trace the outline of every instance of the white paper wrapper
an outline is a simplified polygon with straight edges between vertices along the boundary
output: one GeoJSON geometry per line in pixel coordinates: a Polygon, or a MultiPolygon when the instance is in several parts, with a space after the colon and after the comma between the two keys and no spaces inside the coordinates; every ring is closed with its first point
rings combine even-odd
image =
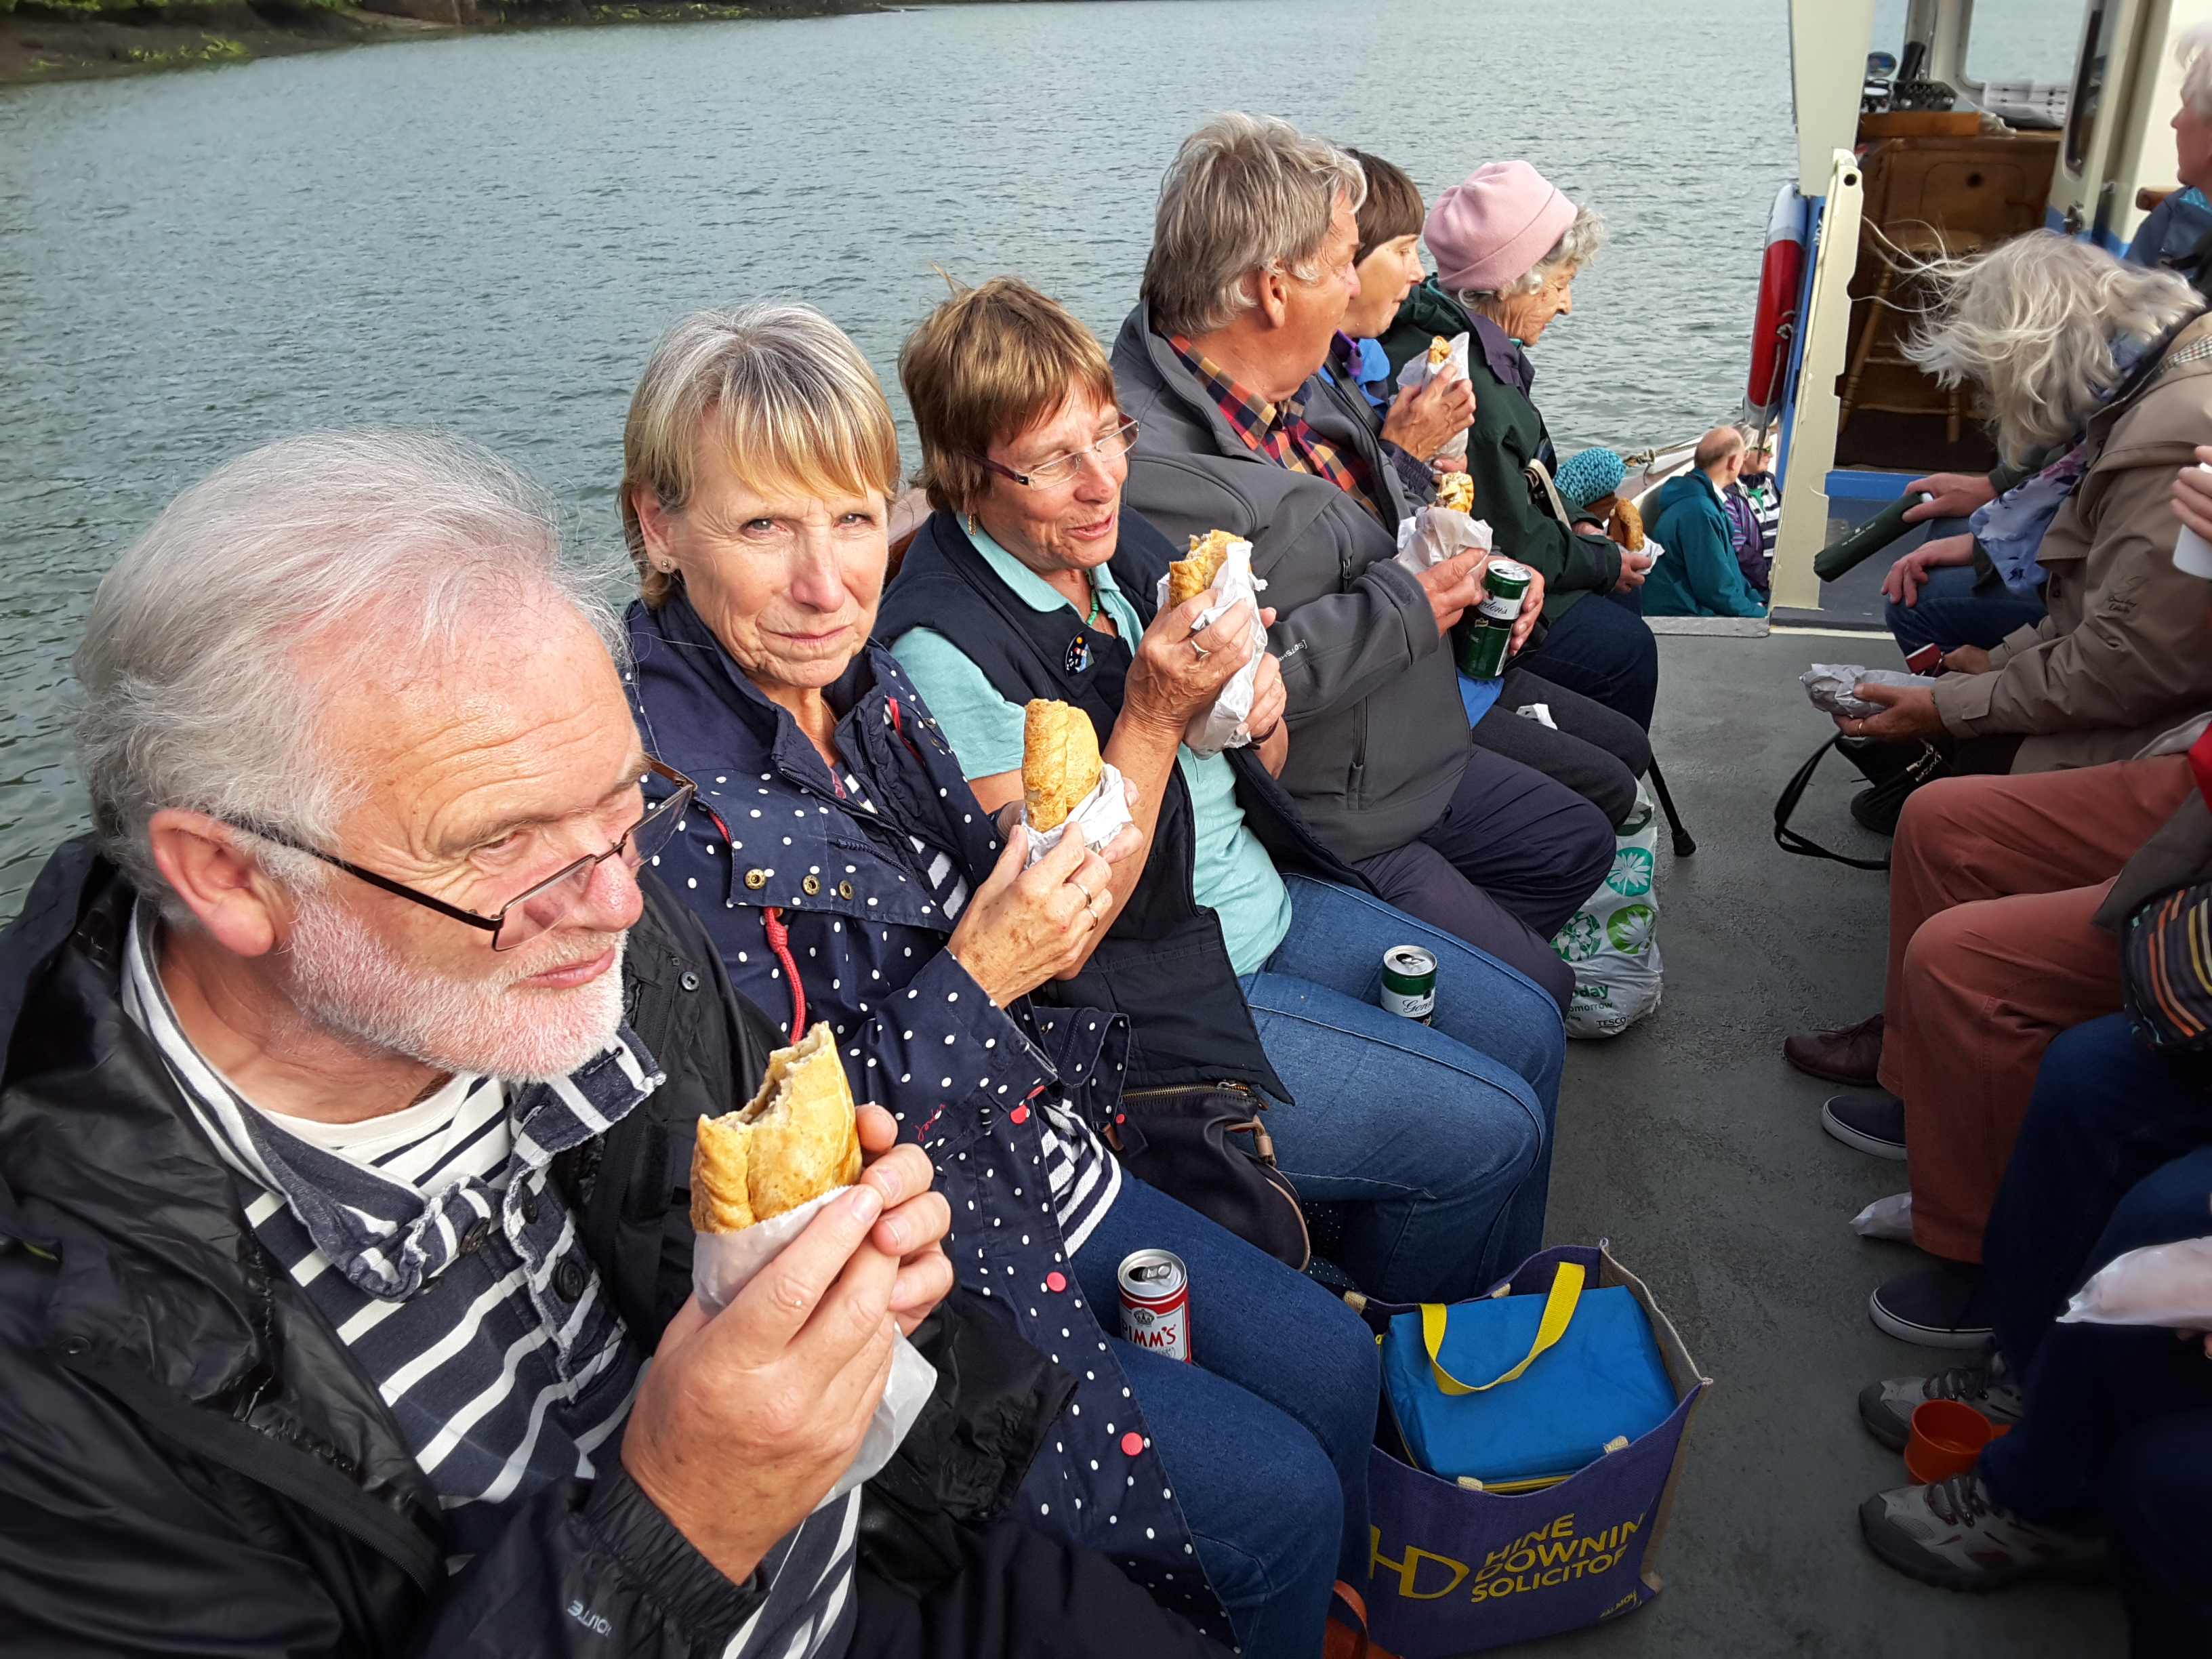
{"type": "Polygon", "coordinates": [[[1854,687],[1863,683],[1905,687],[1929,687],[1936,684],[1933,678],[1896,671],[1865,669],[1857,665],[1814,664],[1800,678],[1814,706],[1822,711],[1850,718],[1869,718],[1881,713],[1885,705],[1863,700],[1852,695],[1854,687]]]}
{"type": "Polygon", "coordinates": [[[1861,1237],[1909,1242],[1912,1239],[1911,1196],[1909,1192],[1877,1200],[1857,1214],[1850,1224],[1852,1231],[1861,1237]]]}
{"type": "MultiPolygon", "coordinates": [[[[1449,353],[1446,361],[1431,370],[1425,349],[1418,353],[1401,368],[1397,380],[1401,391],[1424,385],[1432,377],[1468,380],[1470,336],[1463,331],[1448,339],[1449,353]]],[[[1419,458],[1425,460],[1443,460],[1463,464],[1467,455],[1468,432],[1462,431],[1434,457],[1419,458]]]]}
{"type": "Polygon", "coordinates": [[[2062,1322],[2155,1326],[2197,1330],[2212,1329],[2212,1237],[2203,1237],[2131,1250],[2107,1263],[2074,1296],[2060,1318],[2062,1322]]]}
{"type": "MultiPolygon", "coordinates": [[[[1184,742],[1197,756],[1210,757],[1227,748],[1247,746],[1252,739],[1243,723],[1251,712],[1260,659],[1267,645],[1266,629],[1260,623],[1257,592],[1267,585],[1252,575],[1250,543],[1233,540],[1230,544],[1213,586],[1216,600],[1194,620],[1191,631],[1194,635],[1210,628],[1238,603],[1248,600],[1252,605],[1252,659],[1229,680],[1210,709],[1194,718],[1185,730],[1184,742]]],[[[1156,607],[1166,608],[1169,579],[1163,574],[1156,587],[1156,607]]]]}
{"type": "Polygon", "coordinates": [[[1655,562],[1664,556],[1667,550],[1665,547],[1647,533],[1643,549],[1638,550],[1655,562]]]}
{"type": "MultiPolygon", "coordinates": [[[[841,1186],[795,1209],[733,1233],[695,1233],[693,1290],[703,1307],[720,1314],[748,1283],[803,1231],[820,1208],[851,1188],[841,1186]]],[[[938,1381],[934,1369],[902,1334],[895,1342],[890,1375],[860,1447],[845,1473],[817,1507],[818,1510],[881,1471],[915,1424],[938,1381]]]]}
{"type": "Polygon", "coordinates": [[[1516,708],[1516,716],[1530,720],[1541,726],[1555,731],[1559,729],[1547,702],[1537,702],[1516,708]]]}
{"type": "Polygon", "coordinates": [[[1133,822],[1121,775],[1111,763],[1103,763],[1099,784],[1079,802],[1061,825],[1042,832],[1028,826],[1024,812],[1023,826],[1030,838],[1023,868],[1030,867],[1059,845],[1071,827],[1079,831],[1091,851],[1101,851],[1121,829],[1133,822]]]}
{"type": "Polygon", "coordinates": [[[1494,549],[1493,533],[1486,521],[1452,510],[1427,505],[1399,523],[1395,561],[1419,575],[1437,563],[1473,548],[1489,552],[1494,549]]]}

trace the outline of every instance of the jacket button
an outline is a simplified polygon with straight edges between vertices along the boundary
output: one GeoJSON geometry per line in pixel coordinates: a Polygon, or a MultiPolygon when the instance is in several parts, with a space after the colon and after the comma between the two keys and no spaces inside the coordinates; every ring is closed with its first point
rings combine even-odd
{"type": "Polygon", "coordinates": [[[747,889],[757,890],[764,886],[768,878],[768,871],[757,867],[747,870],[743,879],[747,889]]]}
{"type": "Polygon", "coordinates": [[[803,878],[801,884],[803,891],[810,896],[817,895],[821,891],[821,883],[817,877],[810,875],[803,878]]]}
{"type": "Polygon", "coordinates": [[[526,1188],[520,1200],[520,1208],[526,1224],[535,1224],[538,1218],[539,1206],[538,1193],[534,1188],[526,1188]]]}
{"type": "Polygon", "coordinates": [[[853,884],[849,880],[839,882],[836,890],[838,896],[842,899],[849,901],[854,896],[854,890],[853,884]]]}
{"type": "Polygon", "coordinates": [[[680,977],[680,983],[683,989],[687,992],[696,992],[699,986],[700,981],[697,973],[686,970],[680,977]]]}
{"type": "Polygon", "coordinates": [[[489,1222],[481,1218],[466,1231],[460,1242],[460,1249],[463,1254],[471,1253],[481,1248],[488,1239],[490,1231],[489,1222]]]}
{"type": "Polygon", "coordinates": [[[573,1255],[560,1263],[554,1276],[554,1288],[562,1301],[573,1303],[581,1296],[586,1285],[586,1268],[573,1255]]]}

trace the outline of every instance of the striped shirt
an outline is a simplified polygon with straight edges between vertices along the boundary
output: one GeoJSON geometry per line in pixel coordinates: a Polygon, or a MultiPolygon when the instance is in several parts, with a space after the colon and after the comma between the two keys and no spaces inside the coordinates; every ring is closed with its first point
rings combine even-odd
{"type": "MultiPolygon", "coordinates": [[[[1071,1259],[1094,1230],[1118,1194],[1121,1170],[1097,1134],[1079,1116],[1040,1097],[1040,1129],[1048,1189],[1071,1259]]],[[[934,904],[942,915],[948,931],[970,897],[969,887],[947,854],[908,835],[918,867],[922,869],[934,904]]],[[[857,775],[847,769],[839,782],[851,803],[874,816],[878,812],[857,775]]]]}
{"type": "MultiPolygon", "coordinates": [[[[358,1123],[334,1126],[271,1113],[249,1101],[197,1051],[179,1025],[156,969],[158,916],[145,902],[137,907],[122,978],[125,1011],[154,1039],[197,1121],[234,1177],[245,1216],[261,1247],[307,1294],[382,1397],[444,1510],[450,1572],[492,1544],[529,1498],[554,1480],[593,1476],[594,1459],[617,1434],[635,1399],[645,1358],[607,1297],[549,1165],[556,1155],[606,1131],[665,1080],[631,1032],[567,1079],[521,1085],[464,1073],[414,1106],[358,1123]]],[[[849,1586],[860,1496],[857,1489],[777,1540],[760,1565],[769,1595],[725,1649],[725,1659],[799,1659],[844,1651],[854,1619],[849,1586]]]]}
{"type": "Polygon", "coordinates": [[[1297,392],[1279,403],[1271,402],[1246,389],[1181,336],[1170,342],[1232,428],[1249,447],[1288,469],[1322,477],[1351,495],[1376,518],[1389,522],[1363,458],[1319,434],[1305,421],[1304,397],[1297,392]]]}

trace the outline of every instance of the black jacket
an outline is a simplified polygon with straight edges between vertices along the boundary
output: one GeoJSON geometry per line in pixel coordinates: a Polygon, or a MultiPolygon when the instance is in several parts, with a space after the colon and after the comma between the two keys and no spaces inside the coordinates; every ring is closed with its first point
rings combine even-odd
{"type": "MultiPolygon", "coordinates": [[[[229,1176],[195,1126],[151,1041],[124,1014],[117,990],[133,890],[87,836],[58,850],[0,943],[0,1603],[10,1654],[442,1655],[716,1655],[765,1595],[763,1583],[733,1584],[697,1553],[607,1454],[599,1480],[559,1482],[538,1494],[462,1575],[446,1575],[438,1499],[372,1387],[305,1294],[264,1256],[239,1208],[229,1176]]],[[[713,946],[685,908],[653,879],[625,959],[627,1017],[669,1079],[607,1135],[557,1159],[554,1170],[597,1266],[636,1340],[649,1349],[690,1290],[688,1176],[692,1124],[750,1093],[777,1036],[760,1012],[732,991],[713,946]]],[[[976,1425],[959,1420],[957,1401],[937,1399],[910,1443],[925,1477],[906,1476],[908,1507],[927,1512],[930,1489],[962,1492],[957,1519],[979,1518],[991,1497],[1011,1492],[1073,1382],[1024,1347],[994,1376],[1001,1392],[976,1425]]],[[[947,1340],[925,1326],[925,1353],[947,1340]]]]}
{"type": "MultiPolygon", "coordinates": [[[[1078,977],[1039,988],[1032,1000],[1066,1006],[1111,1008],[1131,1017],[1130,1084],[1136,1086],[1237,1079],[1255,1084],[1282,1100],[1291,1097],[1271,1068],[1246,1007],[1214,912],[1198,903],[1193,890],[1195,824],[1188,788],[1178,767],[1170,770],[1146,865],[1129,902],[1078,977]]],[[[1066,702],[1089,714],[1103,747],[1120,715],[1132,644],[1085,625],[1071,609],[1040,613],[1008,590],[975,550],[953,514],[938,512],[923,524],[881,604],[878,636],[893,641],[915,627],[931,627],[953,641],[1009,702],[1043,698],[1066,702]]],[[[1237,797],[1255,834],[1278,865],[1366,890],[1369,884],[1316,839],[1251,746],[1224,751],[1237,776],[1237,797]]],[[[1150,625],[1158,582],[1177,550],[1136,512],[1124,510],[1110,572],[1143,623],[1150,625]]]]}

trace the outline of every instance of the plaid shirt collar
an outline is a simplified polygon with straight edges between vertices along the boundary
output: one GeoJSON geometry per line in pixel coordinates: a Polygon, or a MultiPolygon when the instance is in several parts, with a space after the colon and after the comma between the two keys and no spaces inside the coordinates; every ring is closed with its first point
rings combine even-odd
{"type": "Polygon", "coordinates": [[[1304,386],[1279,402],[1270,402],[1249,391],[1182,336],[1171,336],[1169,342],[1236,433],[1249,447],[1289,468],[1324,477],[1350,495],[1378,519],[1384,517],[1359,457],[1315,433],[1304,419],[1304,386]]]}

